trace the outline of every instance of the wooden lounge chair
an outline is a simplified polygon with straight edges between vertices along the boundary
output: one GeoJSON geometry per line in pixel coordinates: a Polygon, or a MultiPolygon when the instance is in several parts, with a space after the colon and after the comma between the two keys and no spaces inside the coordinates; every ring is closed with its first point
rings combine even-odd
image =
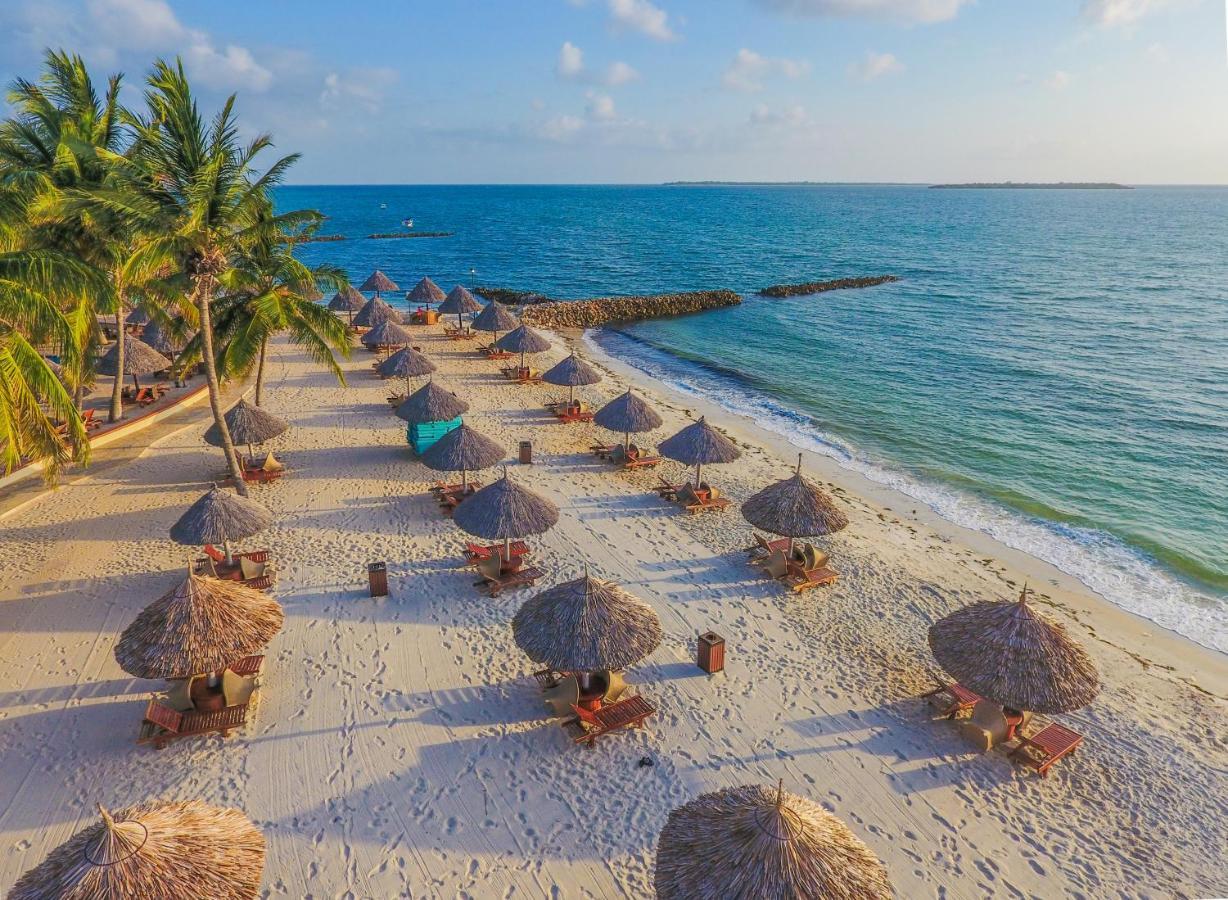
{"type": "Polygon", "coordinates": [[[86,427],[87,431],[92,431],[101,427],[104,422],[96,417],[96,411],[92,408],[84,411],[82,418],[83,425],[86,427]]]}
{"type": "Polygon", "coordinates": [[[972,710],[983,698],[955,682],[947,683],[939,682],[936,689],[922,695],[922,699],[927,699],[940,710],[939,718],[953,719],[963,712],[972,710]]]}
{"type": "MultiPolygon", "coordinates": [[[[478,545],[467,541],[464,553],[467,565],[475,565],[478,561],[501,555],[504,548],[502,544],[493,544],[488,546],[478,545]]],[[[510,552],[511,556],[523,558],[531,555],[532,551],[523,541],[516,541],[511,543],[510,552]]]]}
{"type": "Polygon", "coordinates": [[[815,587],[823,586],[832,583],[837,580],[839,576],[837,572],[825,566],[810,570],[805,569],[797,563],[790,559],[784,579],[794,593],[800,593],[815,587]]]}
{"type": "Polygon", "coordinates": [[[492,346],[482,349],[487,359],[494,360],[506,360],[515,357],[511,352],[501,350],[492,346]]]}
{"type": "Polygon", "coordinates": [[[239,564],[242,582],[249,587],[259,590],[268,590],[273,586],[276,570],[270,562],[257,562],[244,557],[239,557],[239,564]]]}
{"type": "Polygon", "coordinates": [[[1036,769],[1042,777],[1047,775],[1048,769],[1061,758],[1074,753],[1084,740],[1084,736],[1062,725],[1051,723],[1037,733],[1029,737],[1019,736],[1020,745],[1011,753],[1011,758],[1024,765],[1036,769]]]}
{"type": "Polygon", "coordinates": [[[756,544],[746,549],[752,556],[752,563],[756,562],[765,558],[778,550],[783,553],[789,549],[790,541],[789,537],[770,540],[766,539],[756,532],[753,533],[756,544]]]}
{"type": "Polygon", "coordinates": [[[246,703],[227,707],[214,711],[204,712],[175,710],[155,699],[150,701],[146,709],[137,743],[152,743],[156,749],[162,749],[169,741],[189,736],[220,732],[223,738],[228,737],[231,731],[245,724],[249,707],[246,703]]]}
{"type": "Polygon", "coordinates": [[[705,510],[722,510],[730,506],[730,501],[726,498],[719,496],[719,492],[714,488],[697,491],[689,483],[684,485],[677,493],[677,498],[689,514],[696,514],[705,510]]]}
{"type": "Polygon", "coordinates": [[[228,669],[236,674],[243,676],[252,676],[257,677],[261,675],[265,658],[264,655],[252,655],[243,658],[229,666],[228,669]]]}
{"type": "Polygon", "coordinates": [[[267,469],[267,459],[265,465],[257,466],[245,460],[241,460],[242,476],[245,481],[257,483],[271,483],[285,474],[284,467],[280,469],[267,469]]]}
{"type": "Polygon", "coordinates": [[[570,406],[561,406],[555,409],[555,414],[561,423],[566,424],[591,422],[594,416],[593,412],[582,404],[570,406]]]}
{"type": "Polygon", "coordinates": [[[659,484],[655,486],[655,491],[662,499],[670,501],[676,500],[685,483],[680,483],[676,484],[666,481],[662,476],[658,475],[659,484]]]}
{"type": "Polygon", "coordinates": [[[589,711],[578,705],[571,705],[574,716],[561,723],[576,743],[585,743],[591,747],[597,737],[627,727],[642,727],[646,719],[657,710],[640,695],[632,695],[593,711],[589,711]]]}
{"type": "Polygon", "coordinates": [[[502,560],[493,556],[487,559],[477,561],[476,565],[483,580],[475,582],[475,586],[485,588],[492,598],[504,590],[531,585],[545,574],[540,569],[531,566],[508,571],[502,571],[502,560]]]}

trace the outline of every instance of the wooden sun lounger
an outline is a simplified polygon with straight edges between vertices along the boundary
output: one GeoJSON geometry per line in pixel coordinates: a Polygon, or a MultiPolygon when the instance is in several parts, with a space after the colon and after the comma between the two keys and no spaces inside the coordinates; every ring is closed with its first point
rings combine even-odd
{"type": "Polygon", "coordinates": [[[220,732],[223,738],[227,737],[233,729],[241,727],[245,724],[249,707],[246,703],[207,712],[192,711],[180,712],[155,700],[150,700],[145,712],[137,744],[152,743],[156,749],[161,749],[170,741],[184,737],[220,732]]]}
{"type": "Polygon", "coordinates": [[[489,596],[494,597],[504,590],[531,585],[537,580],[543,577],[545,573],[533,566],[523,568],[502,574],[497,577],[483,574],[483,579],[474,583],[478,587],[483,587],[487,589],[489,596]]]}
{"type": "Polygon", "coordinates": [[[788,551],[790,543],[790,538],[782,538],[769,540],[754,532],[756,544],[746,549],[752,556],[751,563],[760,562],[768,556],[777,551],[784,553],[788,551]]]}
{"type": "Polygon", "coordinates": [[[237,580],[241,579],[239,559],[245,558],[253,562],[264,563],[269,562],[269,551],[265,549],[232,553],[233,565],[225,568],[225,554],[219,549],[211,545],[205,545],[204,549],[205,555],[194,560],[194,574],[212,574],[223,578],[232,577],[237,580]],[[211,561],[214,565],[212,572],[209,567],[211,561]],[[223,569],[216,569],[221,565],[223,569]]]}
{"type": "MultiPolygon", "coordinates": [[[[493,544],[488,546],[478,545],[467,541],[464,553],[467,565],[474,565],[480,560],[489,558],[493,555],[502,555],[503,544],[493,544]]],[[[531,555],[532,551],[523,541],[514,541],[511,545],[510,552],[513,557],[525,557],[531,555]]]]}
{"type": "Polygon", "coordinates": [[[983,698],[955,682],[945,683],[939,682],[936,689],[928,693],[922,695],[922,699],[928,699],[932,702],[937,701],[940,707],[939,718],[955,719],[962,712],[971,710],[983,698]]]}
{"type": "Polygon", "coordinates": [[[591,747],[597,737],[627,727],[642,727],[645,720],[657,710],[640,695],[631,695],[611,704],[605,705],[594,711],[590,711],[573,704],[572,709],[575,715],[564,720],[562,726],[572,735],[574,743],[585,743],[591,747]]]}
{"type": "Polygon", "coordinates": [[[658,475],[659,484],[655,488],[656,493],[663,499],[670,501],[676,500],[685,483],[674,484],[667,481],[662,477],[658,475]]]}
{"type": "Polygon", "coordinates": [[[481,349],[486,358],[492,360],[506,360],[515,357],[511,352],[505,351],[492,347],[483,347],[481,349]]]}
{"type": "Polygon", "coordinates": [[[640,457],[628,458],[622,463],[622,467],[628,469],[634,469],[648,467],[654,467],[662,462],[662,457],[658,456],[644,456],[640,457]]]}
{"type": "Polygon", "coordinates": [[[88,431],[92,431],[100,428],[103,424],[102,420],[96,417],[96,411],[92,408],[84,411],[82,418],[82,422],[88,431]]]}
{"type": "Polygon", "coordinates": [[[1011,754],[1011,758],[1024,765],[1036,769],[1042,777],[1047,775],[1049,768],[1061,758],[1074,753],[1084,740],[1084,736],[1059,724],[1052,723],[1030,737],[1017,736],[1021,744],[1011,754]]]}
{"type": "Polygon", "coordinates": [[[686,504],[684,507],[689,514],[697,514],[705,510],[722,510],[728,507],[731,502],[728,498],[720,497],[713,499],[702,497],[697,497],[696,500],[686,504]]]}
{"type": "Polygon", "coordinates": [[[256,483],[270,483],[278,479],[285,474],[284,470],[269,471],[259,466],[250,466],[245,460],[241,460],[241,464],[242,474],[244,481],[256,483]]]}
{"type": "Polygon", "coordinates": [[[250,655],[232,664],[228,667],[232,673],[242,676],[256,676],[261,674],[265,657],[262,655],[250,655]]]}
{"type": "Polygon", "coordinates": [[[583,409],[577,411],[575,408],[562,407],[555,409],[555,414],[561,423],[566,424],[592,422],[594,415],[592,411],[583,409]]]}
{"type": "Polygon", "coordinates": [[[795,563],[790,562],[783,580],[796,594],[807,590],[832,583],[838,579],[839,573],[825,566],[810,570],[805,570],[795,563]]]}

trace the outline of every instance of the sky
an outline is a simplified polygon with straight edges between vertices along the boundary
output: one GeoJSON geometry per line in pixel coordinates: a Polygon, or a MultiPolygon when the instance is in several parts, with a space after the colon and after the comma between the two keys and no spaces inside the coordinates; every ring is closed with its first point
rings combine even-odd
{"type": "Polygon", "coordinates": [[[0,0],[0,81],[36,76],[43,47],[80,52],[98,78],[123,71],[128,102],[139,105],[141,84],[154,57],[181,55],[206,110],[237,92],[239,117],[248,133],[271,132],[280,151],[302,153],[291,183],[650,183],[671,180],[946,182],[951,181],[1116,181],[1135,184],[1228,184],[1228,62],[1224,5],[1218,0],[445,0],[329,0],[210,0],[0,0]]]}

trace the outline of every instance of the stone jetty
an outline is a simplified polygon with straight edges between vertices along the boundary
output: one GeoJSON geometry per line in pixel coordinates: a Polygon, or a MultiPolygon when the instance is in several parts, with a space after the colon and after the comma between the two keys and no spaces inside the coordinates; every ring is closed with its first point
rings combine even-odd
{"type": "Polygon", "coordinates": [[[898,276],[890,275],[881,275],[877,276],[858,277],[793,284],[776,285],[763,289],[759,293],[763,296],[778,298],[815,294],[833,290],[868,287],[900,280],[898,276]]]}
{"type": "Polygon", "coordinates": [[[742,302],[742,298],[731,290],[714,290],[643,296],[607,297],[573,301],[557,301],[525,305],[521,312],[521,320],[528,324],[550,329],[594,327],[609,323],[633,321],[698,312],[736,305],[742,302]]]}

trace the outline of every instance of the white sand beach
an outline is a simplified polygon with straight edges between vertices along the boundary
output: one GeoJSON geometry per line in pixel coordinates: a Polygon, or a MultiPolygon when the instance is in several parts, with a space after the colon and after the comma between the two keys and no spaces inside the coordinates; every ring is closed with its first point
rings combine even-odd
{"type": "MultiPolygon", "coordinates": [[[[745,446],[741,461],[705,471],[736,503],[723,513],[689,517],[651,492],[657,472],[619,473],[586,451],[607,434],[589,425],[559,426],[541,407],[559,388],[510,385],[492,364],[430,327],[419,343],[471,409],[465,421],[507,447],[512,476],[561,507],[560,525],[530,542],[547,586],[590,571],[620,583],[657,609],[666,639],[627,679],[659,709],[644,728],[575,747],[547,713],[509,623],[530,590],[486,598],[460,559],[465,537],[425,492],[437,476],[415,460],[384,398],[395,384],[376,379],[361,348],[346,364],[348,388],[284,343],[271,363],[266,405],[293,426],[272,444],[291,472],[251,495],[275,512],[275,526],[243,546],[269,548],[281,572],[274,593],[286,609],[286,627],[269,647],[261,701],[253,721],[239,734],[179,741],[160,751],[133,744],[152,683],[127,677],[112,655],[119,634],[140,610],[182,578],[192,551],[169,540],[166,530],[224,469],[221,453],[203,443],[206,406],[196,424],[162,436],[139,457],[68,482],[0,522],[0,890],[93,818],[95,803],[118,807],[151,798],[196,799],[243,808],[268,838],[264,891],[271,897],[651,897],[655,843],[670,809],[707,790],[776,779],[834,811],[885,862],[899,897],[1200,897],[1228,895],[1228,659],[1107,604],[1052,568],[976,534],[948,525],[911,501],[807,453],[804,466],[832,490],[852,524],[824,543],[842,576],[835,585],[794,596],[746,564],[751,532],[736,504],[795,465],[797,452],[781,439],[645,380],[618,363],[598,358],[611,377],[580,393],[594,406],[636,380],[666,421],[652,444],[702,413],[745,446]],[[1056,718],[1087,736],[1085,746],[1041,778],[997,752],[977,754],[920,699],[936,673],[925,631],[936,618],[977,599],[1011,599],[1027,579],[1044,611],[1063,621],[1101,667],[1104,689],[1089,708],[1056,718]],[[727,671],[708,677],[694,665],[696,635],[710,629],[727,638],[727,671]],[[366,563],[388,561],[391,597],[367,597],[366,563]],[[534,465],[510,462],[523,439],[533,441],[534,465]]],[[[561,340],[533,364],[542,369],[568,352],[561,340]]]]}

